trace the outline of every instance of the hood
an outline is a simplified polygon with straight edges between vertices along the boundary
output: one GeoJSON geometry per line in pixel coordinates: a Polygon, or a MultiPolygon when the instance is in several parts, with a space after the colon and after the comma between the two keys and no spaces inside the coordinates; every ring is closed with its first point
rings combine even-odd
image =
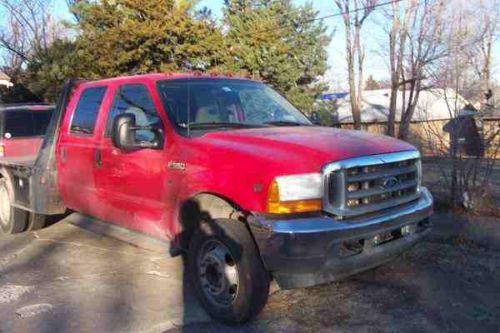
{"type": "Polygon", "coordinates": [[[329,162],[363,156],[411,150],[416,150],[413,146],[403,141],[386,136],[378,135],[363,131],[346,130],[324,127],[307,126],[303,127],[278,127],[215,132],[209,133],[200,138],[206,143],[238,150],[244,150],[251,154],[270,156],[275,159],[287,160],[300,158],[315,163],[325,164],[329,162]]]}

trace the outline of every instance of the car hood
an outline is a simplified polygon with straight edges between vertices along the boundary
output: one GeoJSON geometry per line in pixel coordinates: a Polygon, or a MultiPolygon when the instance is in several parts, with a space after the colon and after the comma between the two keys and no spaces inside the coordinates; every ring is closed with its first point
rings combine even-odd
{"type": "Polygon", "coordinates": [[[309,166],[315,169],[329,162],[362,156],[412,150],[416,150],[413,146],[403,141],[386,136],[377,135],[363,131],[346,130],[324,127],[308,126],[300,127],[279,127],[222,131],[208,133],[199,138],[204,144],[216,149],[209,149],[215,152],[223,148],[253,156],[257,158],[284,162],[300,162],[305,166],[309,166]]]}

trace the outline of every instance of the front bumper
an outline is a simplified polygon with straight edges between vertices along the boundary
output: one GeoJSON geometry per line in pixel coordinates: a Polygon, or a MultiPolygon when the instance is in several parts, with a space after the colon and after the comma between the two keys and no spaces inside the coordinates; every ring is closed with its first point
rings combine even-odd
{"type": "Polygon", "coordinates": [[[250,227],[257,244],[266,269],[271,272],[282,289],[305,287],[338,280],[367,269],[375,267],[389,260],[412,246],[429,233],[431,228],[428,218],[432,213],[432,196],[426,188],[421,188],[421,196],[414,202],[382,212],[345,220],[338,220],[329,216],[322,216],[288,219],[274,219],[256,214],[249,219],[250,227]]]}

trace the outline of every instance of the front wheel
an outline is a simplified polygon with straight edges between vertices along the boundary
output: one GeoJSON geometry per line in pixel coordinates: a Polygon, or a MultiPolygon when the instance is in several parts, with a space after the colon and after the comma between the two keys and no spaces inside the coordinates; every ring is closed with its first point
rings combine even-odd
{"type": "Polygon", "coordinates": [[[191,239],[188,255],[188,269],[198,297],[207,313],[217,320],[232,324],[238,324],[250,320],[258,314],[267,302],[270,279],[262,264],[257,248],[245,225],[239,221],[220,219],[204,223],[196,230],[191,239]]]}

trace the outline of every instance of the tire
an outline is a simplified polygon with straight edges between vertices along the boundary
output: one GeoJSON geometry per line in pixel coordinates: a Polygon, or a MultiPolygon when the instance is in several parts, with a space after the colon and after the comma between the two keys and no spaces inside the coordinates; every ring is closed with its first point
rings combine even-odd
{"type": "Polygon", "coordinates": [[[27,224],[28,213],[21,209],[13,207],[12,204],[14,200],[14,196],[10,186],[6,178],[2,178],[0,181],[0,230],[5,234],[12,234],[19,233],[25,231],[27,224]]]}
{"type": "Polygon", "coordinates": [[[28,221],[26,231],[35,231],[44,228],[47,224],[47,216],[45,215],[33,213],[29,213],[28,221]]]}
{"type": "Polygon", "coordinates": [[[263,265],[255,244],[249,232],[244,224],[238,221],[225,219],[221,219],[202,223],[191,238],[188,253],[188,272],[199,299],[206,312],[216,320],[229,324],[240,324],[257,316],[266,304],[269,292],[270,278],[263,265]]]}

